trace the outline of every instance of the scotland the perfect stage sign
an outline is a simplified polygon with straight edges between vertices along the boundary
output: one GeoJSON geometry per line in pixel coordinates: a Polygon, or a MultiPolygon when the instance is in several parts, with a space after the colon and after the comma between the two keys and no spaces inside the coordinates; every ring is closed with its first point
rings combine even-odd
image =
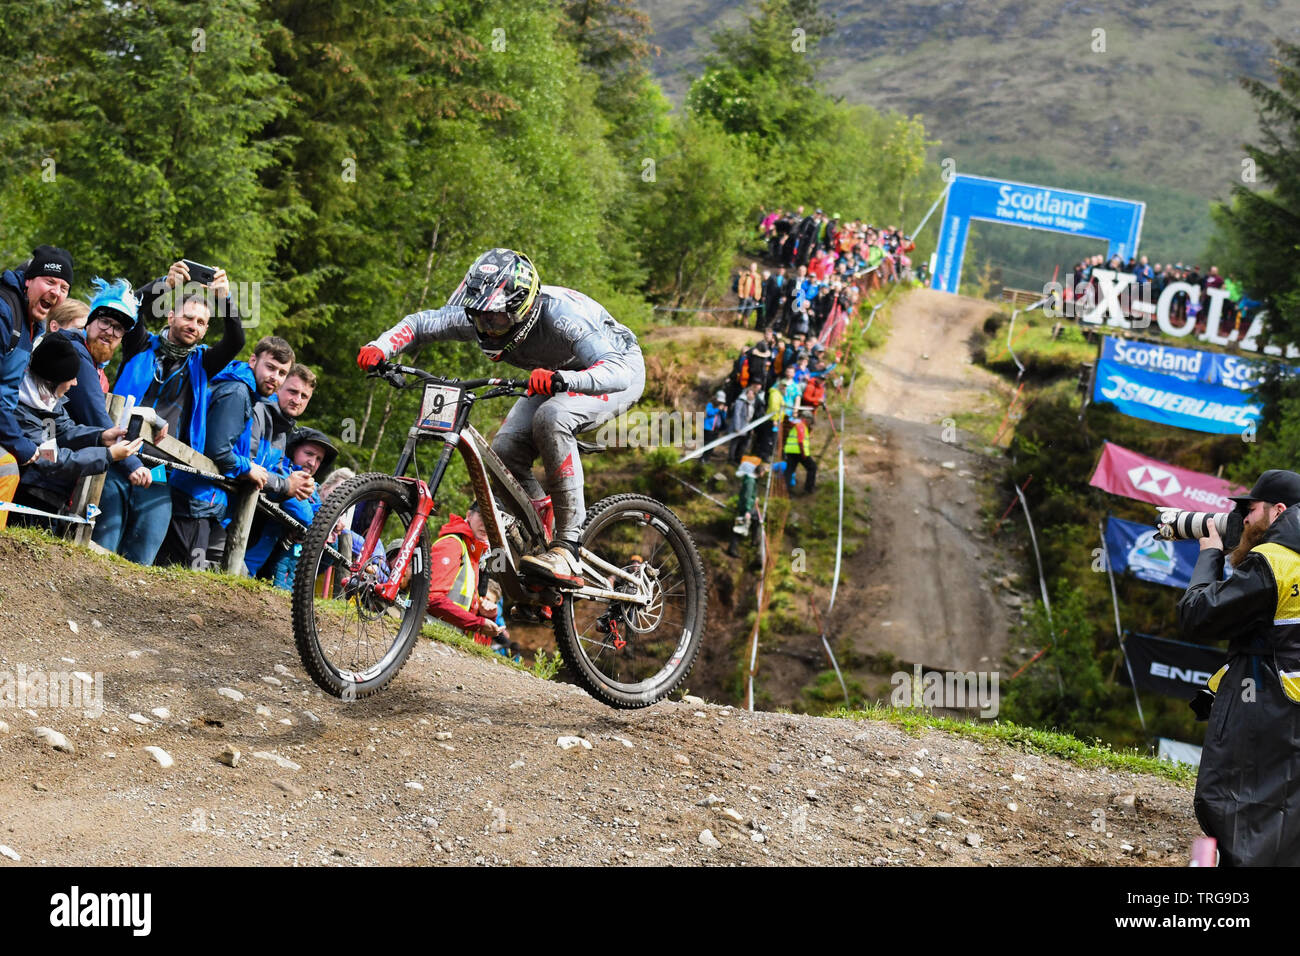
{"type": "Polygon", "coordinates": [[[1107,242],[1107,257],[1118,255],[1125,260],[1137,251],[1145,203],[1092,194],[966,175],[956,175],[949,188],[940,233],[932,287],[957,293],[971,219],[1099,239],[1107,242]]]}

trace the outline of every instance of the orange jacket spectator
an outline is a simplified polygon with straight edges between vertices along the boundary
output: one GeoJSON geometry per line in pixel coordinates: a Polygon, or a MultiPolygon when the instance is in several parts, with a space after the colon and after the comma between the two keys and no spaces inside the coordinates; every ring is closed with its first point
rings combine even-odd
{"type": "Polygon", "coordinates": [[[439,530],[439,536],[431,547],[430,594],[427,611],[433,616],[465,631],[483,631],[491,636],[496,633],[495,608],[490,609],[491,618],[486,615],[478,593],[479,565],[488,548],[482,522],[475,511],[471,511],[467,519],[453,514],[439,530]],[[476,529],[470,521],[479,524],[476,529]]]}

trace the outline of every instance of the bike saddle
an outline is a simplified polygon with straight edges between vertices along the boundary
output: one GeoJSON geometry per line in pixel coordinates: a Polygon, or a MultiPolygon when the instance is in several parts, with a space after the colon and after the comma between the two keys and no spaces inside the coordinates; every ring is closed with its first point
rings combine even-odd
{"type": "Polygon", "coordinates": [[[576,443],[581,454],[595,454],[607,450],[608,446],[597,444],[592,442],[588,442],[578,439],[576,443]]]}

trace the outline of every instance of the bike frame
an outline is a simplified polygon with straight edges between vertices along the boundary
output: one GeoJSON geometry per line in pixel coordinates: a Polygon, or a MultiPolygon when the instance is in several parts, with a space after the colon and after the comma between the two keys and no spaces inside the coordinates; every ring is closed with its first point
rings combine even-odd
{"type": "MultiPolygon", "coordinates": [[[[500,501],[522,526],[525,548],[537,548],[547,543],[546,533],[529,495],[468,419],[474,403],[482,399],[517,394],[516,390],[526,384],[507,379],[484,379],[472,380],[442,379],[418,369],[392,365],[394,371],[415,376],[425,382],[462,389],[452,428],[446,431],[428,431],[414,424],[409,431],[393,477],[412,486],[416,496],[416,512],[393,564],[388,582],[376,589],[386,601],[395,601],[403,578],[418,545],[419,538],[436,508],[436,495],[454,454],[458,452],[465,464],[482,515],[491,551],[500,555],[510,572],[499,579],[503,590],[514,603],[560,605],[563,594],[584,599],[647,605],[650,599],[642,580],[581,547],[579,551],[585,577],[603,580],[610,574],[637,588],[635,594],[588,586],[563,592],[553,588],[532,589],[521,580],[519,556],[511,550],[492,480],[504,491],[500,501]],[[420,441],[442,440],[443,445],[428,484],[418,476],[406,476],[420,441]],[[469,389],[493,385],[493,392],[477,396],[469,389]]],[[[381,502],[370,524],[356,567],[364,567],[377,546],[390,510],[381,502]]]]}

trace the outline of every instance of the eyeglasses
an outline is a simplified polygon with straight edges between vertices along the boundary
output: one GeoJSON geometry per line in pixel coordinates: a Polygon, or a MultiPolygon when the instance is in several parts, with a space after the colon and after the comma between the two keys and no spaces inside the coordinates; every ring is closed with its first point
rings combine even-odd
{"type": "Polygon", "coordinates": [[[110,337],[114,339],[122,339],[125,333],[125,328],[119,324],[111,320],[102,318],[96,318],[95,323],[110,337]]]}

